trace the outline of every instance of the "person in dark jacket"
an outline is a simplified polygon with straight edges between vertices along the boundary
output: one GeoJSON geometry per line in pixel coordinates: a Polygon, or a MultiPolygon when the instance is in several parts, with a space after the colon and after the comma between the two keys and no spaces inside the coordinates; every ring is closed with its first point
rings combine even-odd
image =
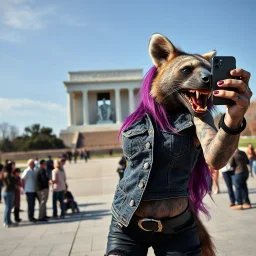
{"type": "Polygon", "coordinates": [[[237,210],[247,209],[251,208],[251,204],[249,199],[247,183],[247,180],[249,176],[249,171],[247,165],[249,165],[249,161],[247,156],[245,152],[242,151],[237,148],[230,161],[231,165],[231,166],[234,170],[234,174],[232,177],[235,188],[235,195],[237,203],[237,205],[232,206],[232,209],[237,210]]]}
{"type": "Polygon", "coordinates": [[[120,180],[119,181],[123,178],[125,169],[126,167],[126,160],[124,156],[123,154],[119,162],[119,164],[117,170],[117,171],[119,175],[120,180]]]}
{"type": "Polygon", "coordinates": [[[20,191],[22,184],[21,185],[21,180],[20,176],[21,170],[19,168],[15,168],[13,174],[16,180],[16,184],[14,192],[14,214],[15,222],[19,223],[21,221],[19,213],[20,213],[20,191]]]}
{"type": "Polygon", "coordinates": [[[49,193],[49,179],[48,172],[46,169],[46,162],[45,160],[41,160],[40,163],[40,167],[38,171],[37,179],[38,189],[37,193],[39,198],[39,221],[46,221],[48,220],[46,212],[46,204],[48,199],[49,193]]]}

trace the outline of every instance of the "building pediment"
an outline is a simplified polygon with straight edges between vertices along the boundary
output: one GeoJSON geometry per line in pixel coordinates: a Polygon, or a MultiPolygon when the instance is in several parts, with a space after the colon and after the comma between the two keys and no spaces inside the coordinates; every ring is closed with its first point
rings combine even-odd
{"type": "Polygon", "coordinates": [[[143,76],[143,69],[131,69],[127,70],[115,70],[87,71],[69,72],[69,78],[67,82],[66,80],[63,84],[68,85],[86,83],[97,83],[108,82],[133,81],[142,80],[143,76]]]}

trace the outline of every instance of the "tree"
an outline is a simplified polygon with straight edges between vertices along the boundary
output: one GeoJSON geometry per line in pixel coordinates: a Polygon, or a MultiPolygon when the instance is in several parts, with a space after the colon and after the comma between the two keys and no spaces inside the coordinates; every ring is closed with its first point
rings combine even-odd
{"type": "Polygon", "coordinates": [[[18,136],[18,130],[15,126],[11,126],[6,123],[0,125],[0,129],[2,137],[2,140],[0,140],[0,150],[4,152],[13,151],[24,151],[35,150],[50,149],[54,149],[65,148],[63,141],[56,136],[53,132],[52,128],[46,127],[41,127],[40,124],[34,124],[30,126],[25,127],[23,135],[18,136]]]}
{"type": "Polygon", "coordinates": [[[0,137],[1,139],[5,139],[8,138],[9,134],[9,124],[5,122],[3,123],[1,123],[0,126],[0,137]]]}

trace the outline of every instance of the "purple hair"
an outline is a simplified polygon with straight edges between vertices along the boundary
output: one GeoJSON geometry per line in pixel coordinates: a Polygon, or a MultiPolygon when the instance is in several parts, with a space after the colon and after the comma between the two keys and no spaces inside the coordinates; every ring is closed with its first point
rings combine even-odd
{"type": "Polygon", "coordinates": [[[158,125],[164,130],[171,130],[175,132],[174,128],[170,125],[167,116],[165,108],[162,105],[155,102],[153,98],[150,93],[152,82],[155,77],[157,73],[157,69],[154,65],[147,73],[144,78],[139,94],[141,101],[135,112],[134,112],[129,116],[127,117],[122,126],[120,130],[119,135],[119,137],[122,131],[123,131],[131,125],[138,120],[142,119],[145,115],[147,113],[151,115],[155,120],[158,125]]]}
{"type": "MultiPolygon", "coordinates": [[[[151,95],[150,91],[151,89],[152,83],[157,74],[157,69],[154,65],[147,73],[144,78],[139,94],[141,101],[139,105],[135,111],[131,115],[127,117],[122,126],[119,132],[119,137],[122,132],[134,123],[144,117],[146,113],[151,115],[159,126],[164,130],[171,130],[176,132],[174,128],[170,124],[168,120],[166,111],[163,105],[156,102],[151,95]]],[[[210,190],[209,184],[210,178],[210,172],[205,160],[203,153],[201,153],[197,162],[191,174],[189,182],[188,187],[190,194],[189,200],[193,210],[197,215],[200,211],[209,216],[208,210],[203,202],[203,199],[210,190]]],[[[209,109],[213,109],[212,102],[209,102],[208,107],[209,109]]]]}

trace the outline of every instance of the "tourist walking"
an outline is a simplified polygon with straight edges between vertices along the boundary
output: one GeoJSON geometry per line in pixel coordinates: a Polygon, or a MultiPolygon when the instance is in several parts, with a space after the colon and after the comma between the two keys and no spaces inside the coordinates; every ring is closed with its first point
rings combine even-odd
{"type": "Polygon", "coordinates": [[[37,193],[39,198],[39,221],[46,221],[48,220],[47,215],[47,211],[46,204],[48,200],[49,192],[49,178],[48,173],[46,169],[46,161],[44,160],[40,160],[38,173],[37,176],[38,189],[37,193]]]}
{"type": "Polygon", "coordinates": [[[16,180],[16,184],[14,192],[14,214],[15,222],[19,223],[21,221],[20,216],[20,191],[22,186],[21,181],[20,174],[21,172],[19,168],[15,168],[14,172],[13,173],[15,180],[16,180]]]}
{"type": "Polygon", "coordinates": [[[86,149],[84,149],[84,159],[86,163],[88,160],[89,155],[88,157],[88,151],[87,153],[86,149]]]}
{"type": "Polygon", "coordinates": [[[250,142],[250,145],[249,143],[246,151],[246,154],[249,160],[250,170],[251,177],[256,176],[256,152],[252,144],[250,142]]]}
{"type": "Polygon", "coordinates": [[[4,219],[4,221],[3,226],[6,228],[14,226],[16,226],[11,220],[11,211],[13,207],[14,199],[14,193],[15,189],[16,181],[12,174],[12,162],[8,162],[5,167],[4,170],[2,177],[3,187],[3,196],[5,204],[4,219]]]}
{"type": "Polygon", "coordinates": [[[53,217],[58,217],[57,210],[57,201],[59,201],[61,210],[61,214],[60,216],[64,218],[65,214],[64,195],[64,190],[65,192],[67,186],[66,181],[66,177],[64,169],[65,161],[67,160],[64,158],[60,158],[62,159],[57,160],[55,165],[55,169],[52,172],[53,195],[53,217]]]}
{"type": "Polygon", "coordinates": [[[221,169],[222,175],[223,177],[228,190],[229,200],[230,198],[230,204],[229,206],[231,207],[235,205],[235,196],[233,188],[232,176],[234,175],[234,168],[232,167],[231,166],[229,161],[226,166],[221,169]]]}
{"type": "Polygon", "coordinates": [[[36,189],[36,184],[34,168],[35,167],[34,163],[34,159],[29,159],[28,162],[28,166],[23,172],[21,176],[21,178],[24,184],[24,190],[25,190],[28,207],[28,218],[30,222],[35,222],[36,220],[34,217],[35,201],[37,196],[36,189]]]}
{"type": "Polygon", "coordinates": [[[75,149],[73,154],[74,158],[74,163],[78,162],[77,161],[77,159],[79,155],[79,153],[77,149],[75,149]]]}
{"type": "Polygon", "coordinates": [[[237,204],[237,205],[232,206],[232,209],[237,210],[239,210],[251,208],[251,204],[249,199],[247,183],[247,180],[249,176],[249,172],[247,166],[249,163],[246,153],[242,151],[237,148],[230,161],[231,167],[234,168],[234,175],[232,176],[233,182],[235,186],[235,193],[237,204]]]}

